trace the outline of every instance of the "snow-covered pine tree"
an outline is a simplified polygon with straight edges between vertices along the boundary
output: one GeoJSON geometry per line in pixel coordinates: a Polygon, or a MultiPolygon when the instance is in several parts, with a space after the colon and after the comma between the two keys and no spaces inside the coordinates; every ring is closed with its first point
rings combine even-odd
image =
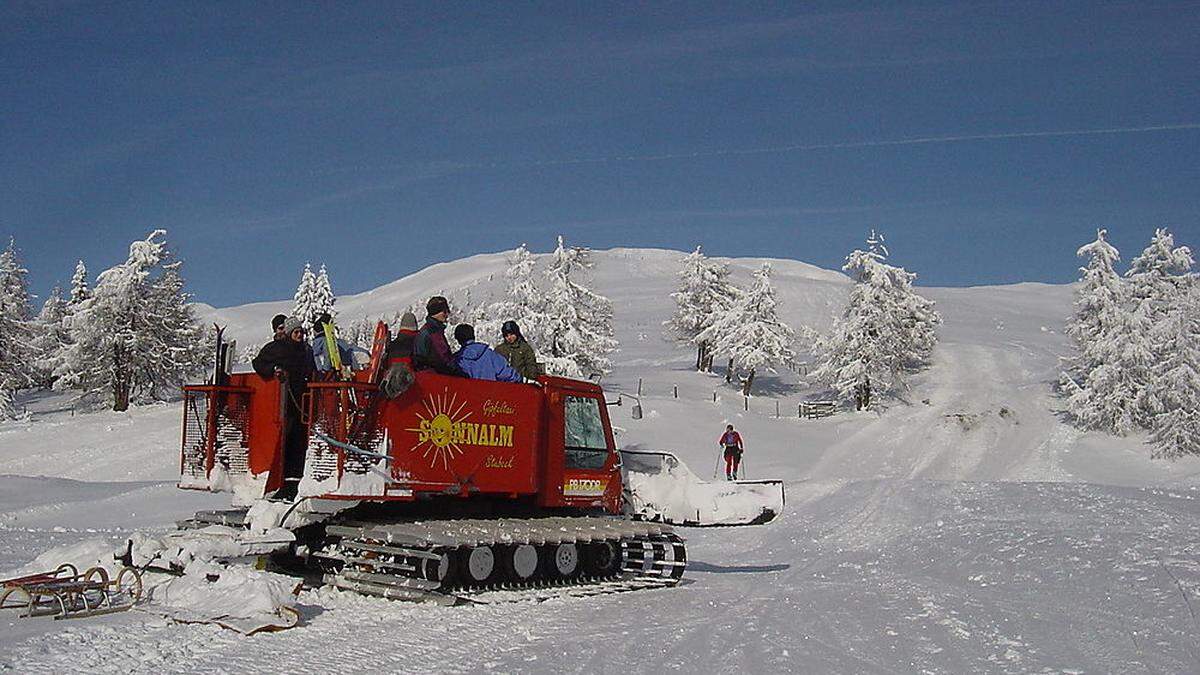
{"type": "Polygon", "coordinates": [[[504,273],[506,286],[504,298],[489,304],[483,313],[487,316],[476,325],[476,335],[482,340],[497,340],[503,323],[510,320],[515,321],[521,328],[522,334],[539,353],[539,358],[549,353],[548,330],[548,317],[541,308],[545,301],[535,281],[536,260],[524,242],[507,257],[508,267],[504,273]]]}
{"type": "Polygon", "coordinates": [[[183,261],[176,260],[164,241],[160,265],[161,273],[149,288],[149,307],[152,311],[150,315],[163,329],[159,336],[150,336],[149,341],[160,346],[156,357],[139,360],[144,372],[137,379],[147,387],[138,400],[162,400],[176,387],[210,363],[211,355],[209,347],[215,336],[197,321],[190,305],[191,295],[184,290],[185,283],[180,271],[183,261]]]}
{"type": "Polygon", "coordinates": [[[1155,446],[1154,456],[1174,459],[1186,455],[1200,454],[1200,290],[1189,284],[1185,289],[1182,300],[1176,302],[1164,321],[1155,327],[1160,349],[1165,358],[1156,368],[1152,388],[1158,392],[1158,402],[1163,409],[1152,417],[1150,442],[1155,446]]]}
{"type": "Polygon", "coordinates": [[[43,364],[47,378],[48,386],[52,386],[59,377],[56,373],[63,367],[67,349],[75,341],[72,337],[75,313],[82,307],[84,302],[92,297],[92,290],[89,285],[87,268],[83,260],[78,260],[71,281],[70,295],[63,309],[63,315],[59,322],[59,327],[62,339],[57,341],[59,346],[52,355],[43,354],[41,358],[49,360],[43,364]]]}
{"type": "Polygon", "coordinates": [[[46,300],[35,321],[36,336],[33,343],[34,350],[37,354],[36,367],[37,386],[48,388],[53,385],[55,370],[62,361],[65,351],[71,342],[69,326],[67,321],[70,304],[63,298],[60,286],[55,286],[46,300]]]}
{"type": "Polygon", "coordinates": [[[365,316],[361,320],[354,322],[342,332],[342,338],[349,343],[360,347],[369,350],[373,347],[374,334],[377,321],[365,316]]]}
{"type": "Polygon", "coordinates": [[[14,397],[11,391],[2,383],[0,383],[0,421],[14,419],[17,417],[14,397]]]}
{"type": "Polygon", "coordinates": [[[27,270],[23,267],[14,241],[10,239],[9,245],[0,255],[0,386],[11,392],[33,385],[36,380],[35,369],[36,352],[33,345],[35,330],[30,312],[28,287],[26,280],[27,270]]]}
{"type": "Polygon", "coordinates": [[[92,297],[81,304],[72,321],[72,336],[75,341],[67,350],[63,362],[57,370],[56,388],[77,388],[87,397],[108,401],[116,411],[126,410],[130,402],[148,401],[160,397],[202,367],[207,350],[202,340],[202,332],[193,315],[178,270],[180,263],[174,261],[164,240],[165,230],[155,230],[146,239],[131,243],[128,259],[99,275],[92,297]]]}
{"type": "Polygon", "coordinates": [[[294,302],[291,316],[297,317],[307,329],[312,323],[321,313],[316,309],[317,297],[317,280],[311,269],[310,263],[306,263],[294,297],[294,302]]]}
{"type": "Polygon", "coordinates": [[[92,296],[88,283],[87,276],[88,274],[86,266],[83,260],[78,260],[71,282],[71,288],[69,300],[71,305],[77,305],[92,296]]]}
{"type": "Polygon", "coordinates": [[[873,231],[867,241],[867,250],[855,250],[848,257],[843,269],[855,280],[846,309],[841,319],[835,322],[832,333],[817,346],[821,357],[811,376],[832,386],[842,400],[851,400],[857,391],[863,390],[875,393],[891,391],[899,384],[903,373],[919,369],[927,363],[937,339],[936,327],[942,322],[933,302],[917,294],[912,285],[916,274],[886,263],[888,252],[882,237],[873,231]]]}
{"type": "Polygon", "coordinates": [[[790,363],[795,355],[793,348],[796,333],[779,318],[774,288],[770,282],[771,268],[768,263],[755,273],[752,285],[743,292],[732,309],[721,314],[714,323],[696,335],[697,342],[710,343],[714,352],[726,353],[733,362],[747,373],[742,382],[744,395],[749,395],[756,375],[762,368],[775,373],[778,366],[790,363]]]}
{"type": "Polygon", "coordinates": [[[1075,294],[1074,313],[1067,323],[1066,332],[1075,342],[1078,354],[1072,363],[1076,371],[1084,376],[1101,362],[1092,350],[1093,346],[1103,341],[1118,315],[1122,312],[1127,290],[1115,269],[1116,263],[1120,260],[1119,251],[1107,242],[1107,231],[1099,228],[1096,240],[1079,248],[1077,252],[1077,257],[1088,257],[1088,263],[1080,268],[1081,278],[1075,294]]]}
{"type": "Polygon", "coordinates": [[[313,320],[326,312],[336,320],[337,312],[335,307],[336,299],[332,291],[331,285],[325,265],[322,264],[316,278],[315,285],[313,320]]]}
{"type": "Polygon", "coordinates": [[[1146,249],[1132,261],[1126,275],[1131,317],[1131,329],[1144,333],[1150,344],[1133,336],[1126,342],[1136,348],[1122,354],[1116,354],[1119,365],[1137,385],[1138,393],[1135,415],[1138,426],[1150,427],[1152,418],[1171,408],[1162,397],[1171,393],[1162,387],[1152,386],[1156,369],[1172,357],[1172,351],[1177,343],[1169,330],[1164,341],[1158,333],[1171,313],[1182,305],[1191,286],[1190,270],[1194,262],[1190,250],[1185,246],[1175,247],[1173,237],[1166,229],[1158,228],[1146,249]],[[1145,360],[1133,360],[1138,357],[1145,360]]]}
{"type": "Polygon", "coordinates": [[[1089,258],[1087,265],[1081,268],[1081,278],[1076,294],[1074,316],[1068,321],[1067,332],[1075,342],[1078,354],[1070,363],[1071,372],[1064,375],[1062,384],[1067,397],[1067,410],[1085,428],[1099,429],[1124,436],[1137,426],[1138,379],[1146,375],[1132,372],[1146,367],[1152,357],[1149,340],[1149,328],[1144,316],[1136,316],[1128,311],[1129,288],[1114,268],[1120,252],[1108,242],[1106,229],[1098,229],[1096,240],[1079,248],[1076,256],[1089,258]]]}
{"type": "Polygon", "coordinates": [[[590,377],[597,374],[607,374],[612,368],[608,356],[617,346],[612,327],[613,311],[611,301],[577,282],[578,275],[592,266],[589,249],[578,247],[566,248],[561,234],[545,275],[549,283],[545,297],[545,326],[522,326],[523,332],[538,349],[539,357],[548,373],[572,377],[590,377]],[[533,339],[527,331],[536,331],[533,339]]]}
{"type": "Polygon", "coordinates": [[[707,339],[699,341],[698,336],[713,324],[715,320],[733,308],[739,297],[738,291],[729,280],[729,272],[726,265],[711,260],[702,253],[701,247],[697,246],[694,252],[686,257],[678,274],[680,281],[677,291],[671,294],[676,304],[676,311],[673,317],[664,323],[680,340],[697,345],[696,370],[710,370],[711,342],[707,339]]]}

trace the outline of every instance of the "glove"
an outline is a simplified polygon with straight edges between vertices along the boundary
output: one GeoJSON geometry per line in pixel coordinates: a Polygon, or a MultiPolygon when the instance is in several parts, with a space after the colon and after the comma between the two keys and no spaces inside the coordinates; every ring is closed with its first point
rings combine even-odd
{"type": "Polygon", "coordinates": [[[534,379],[524,378],[524,383],[530,385],[540,388],[543,386],[539,381],[534,379]]]}

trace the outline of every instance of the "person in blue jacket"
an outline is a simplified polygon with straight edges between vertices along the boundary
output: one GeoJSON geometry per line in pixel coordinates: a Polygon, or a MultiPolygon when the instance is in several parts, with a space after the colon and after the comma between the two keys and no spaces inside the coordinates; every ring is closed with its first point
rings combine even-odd
{"type": "MultiPolygon", "coordinates": [[[[311,342],[315,370],[319,372],[328,372],[332,370],[332,363],[328,350],[327,342],[324,331],[324,326],[332,322],[331,314],[323,313],[314,321],[313,328],[314,337],[311,342]]],[[[342,365],[354,369],[355,365],[353,358],[354,352],[359,352],[370,356],[368,351],[339,338],[336,341],[342,365]]]]}
{"type": "Polygon", "coordinates": [[[476,342],[474,328],[468,324],[460,324],[455,328],[454,336],[461,348],[454,356],[454,360],[460,369],[471,378],[476,379],[509,382],[522,382],[523,378],[510,365],[507,360],[484,343],[476,342]]]}

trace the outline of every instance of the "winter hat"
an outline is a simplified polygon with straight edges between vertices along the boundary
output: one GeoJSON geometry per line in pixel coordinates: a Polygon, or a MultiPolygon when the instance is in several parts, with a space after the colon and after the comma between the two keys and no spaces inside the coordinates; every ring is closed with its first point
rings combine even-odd
{"type": "Polygon", "coordinates": [[[464,323],[457,326],[454,331],[454,338],[461,346],[475,340],[475,332],[473,326],[464,323]]]}
{"type": "Polygon", "coordinates": [[[441,296],[434,296],[429,299],[426,307],[428,315],[431,316],[444,311],[449,313],[449,304],[445,297],[441,296]]]}
{"type": "Polygon", "coordinates": [[[290,335],[294,330],[303,328],[301,320],[296,317],[288,317],[283,323],[282,325],[284,333],[290,335]]]}
{"type": "Polygon", "coordinates": [[[327,324],[331,323],[332,319],[331,315],[327,312],[322,314],[313,321],[314,332],[321,329],[319,328],[327,324]]]}
{"type": "Polygon", "coordinates": [[[414,331],[418,330],[417,319],[414,313],[410,311],[406,311],[402,316],[400,320],[399,327],[400,330],[407,330],[414,331]]]}
{"type": "Polygon", "coordinates": [[[501,330],[502,336],[515,335],[519,338],[522,337],[520,329],[518,325],[515,321],[510,320],[503,323],[501,330]]]}
{"type": "Polygon", "coordinates": [[[279,330],[288,317],[284,314],[276,314],[272,319],[271,324],[272,330],[279,330]]]}

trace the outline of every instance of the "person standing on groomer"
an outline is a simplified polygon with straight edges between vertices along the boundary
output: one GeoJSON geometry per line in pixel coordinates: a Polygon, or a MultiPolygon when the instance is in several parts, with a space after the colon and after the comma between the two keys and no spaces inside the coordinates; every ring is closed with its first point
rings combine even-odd
{"type": "Polygon", "coordinates": [[[277,379],[280,383],[280,392],[284,399],[284,486],[276,494],[276,498],[291,499],[296,498],[298,484],[303,475],[307,440],[307,434],[302,421],[300,403],[313,373],[313,361],[311,352],[305,340],[305,332],[300,320],[289,316],[280,326],[286,338],[273,340],[265,345],[251,363],[255,371],[266,380],[277,379]]]}
{"type": "Polygon", "coordinates": [[[446,323],[450,315],[450,307],[445,297],[433,295],[427,303],[427,316],[424,324],[414,339],[412,359],[415,371],[432,370],[440,374],[464,377],[468,377],[454,362],[445,334],[446,323]]]}

